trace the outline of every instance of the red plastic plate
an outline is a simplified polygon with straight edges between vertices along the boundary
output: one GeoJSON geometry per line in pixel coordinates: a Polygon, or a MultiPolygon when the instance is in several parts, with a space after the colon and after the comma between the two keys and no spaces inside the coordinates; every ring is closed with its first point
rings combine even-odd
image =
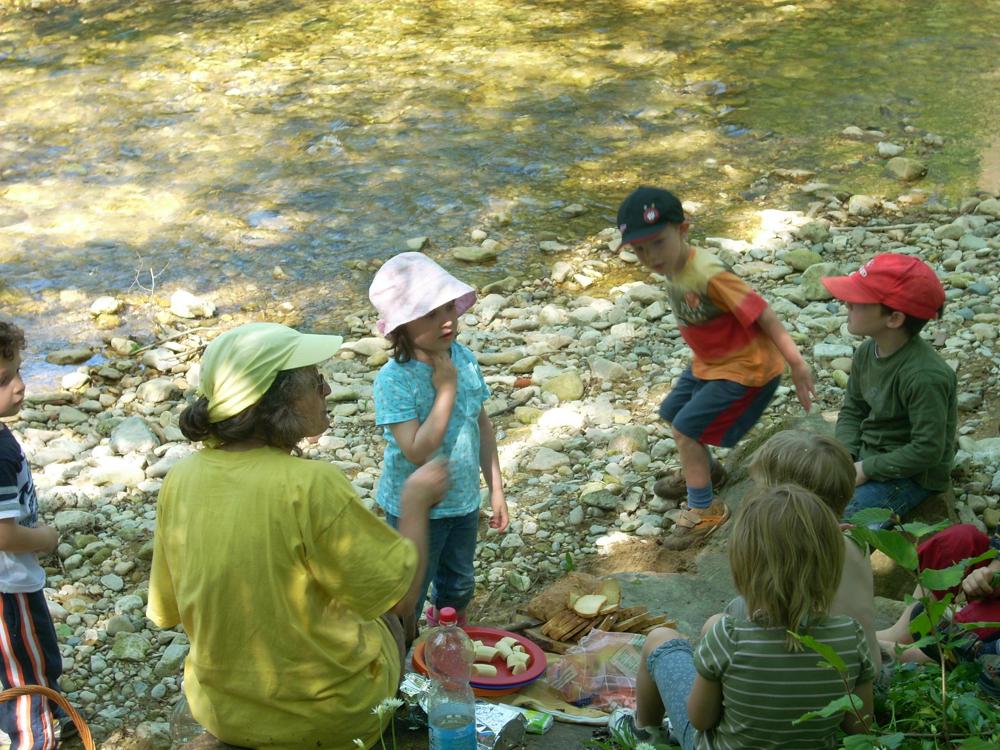
{"type": "MultiPolygon", "coordinates": [[[[481,641],[484,645],[492,646],[504,637],[511,637],[524,647],[531,657],[530,663],[526,671],[517,675],[512,675],[503,658],[498,654],[491,663],[497,668],[497,675],[493,677],[474,676],[471,681],[472,687],[487,690],[497,690],[522,687],[538,679],[545,671],[547,662],[544,652],[533,642],[520,634],[500,629],[476,626],[468,626],[463,629],[471,639],[481,641]]],[[[413,654],[413,664],[417,671],[423,674],[427,674],[426,664],[423,657],[425,642],[421,641],[415,646],[413,654]]]]}

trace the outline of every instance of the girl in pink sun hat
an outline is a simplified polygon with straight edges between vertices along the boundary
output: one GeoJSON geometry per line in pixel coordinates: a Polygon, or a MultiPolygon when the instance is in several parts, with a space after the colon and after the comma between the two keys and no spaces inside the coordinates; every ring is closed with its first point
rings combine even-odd
{"type": "Polygon", "coordinates": [[[476,298],[475,289],[455,278],[423,253],[409,252],[394,256],[377,271],[369,290],[369,297],[379,314],[377,329],[392,342],[392,357],[379,372],[374,383],[375,417],[386,438],[383,471],[375,497],[391,526],[399,527],[401,487],[409,475],[426,462],[442,456],[449,462],[450,487],[443,500],[430,512],[427,565],[422,592],[415,614],[418,620],[429,588],[428,624],[436,624],[439,609],[448,605],[458,611],[461,624],[475,590],[474,562],[480,507],[480,472],[485,479],[491,507],[490,526],[503,533],[509,521],[493,427],[483,405],[490,393],[473,353],[457,341],[458,317],[472,307],[476,298]]]}

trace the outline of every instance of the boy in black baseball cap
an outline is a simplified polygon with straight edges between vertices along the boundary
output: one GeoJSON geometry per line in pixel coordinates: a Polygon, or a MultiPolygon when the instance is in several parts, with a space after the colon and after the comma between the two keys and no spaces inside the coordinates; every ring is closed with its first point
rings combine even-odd
{"type": "Polygon", "coordinates": [[[681,464],[681,475],[658,480],[653,491],[662,497],[687,498],[687,505],[662,543],[669,549],[683,549],[706,538],[729,518],[729,510],[713,492],[726,481],[725,469],[712,458],[708,445],[731,447],[755,424],[777,389],[787,361],[799,400],[808,411],[815,395],[811,371],[794,342],[767,302],[711,253],[687,244],[689,225],[679,199],[667,190],[642,186],[625,198],[617,214],[623,244],[630,244],[643,265],[666,278],[668,297],[681,334],[693,351],[692,361],[661,405],[659,415],[671,424],[681,464]]]}

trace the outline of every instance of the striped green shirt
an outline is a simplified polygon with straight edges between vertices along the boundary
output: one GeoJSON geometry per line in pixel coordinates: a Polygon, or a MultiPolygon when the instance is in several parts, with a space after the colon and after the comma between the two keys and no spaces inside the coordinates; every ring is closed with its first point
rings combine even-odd
{"type": "MultiPolygon", "coordinates": [[[[784,750],[813,750],[836,747],[835,739],[842,715],[814,719],[796,726],[791,723],[806,712],[816,710],[844,694],[843,682],[835,671],[818,666],[819,654],[807,649],[802,652],[789,652],[785,645],[786,629],[778,627],[762,627],[745,620],[727,616],[720,619],[700,643],[694,654],[695,668],[704,678],[722,683],[723,711],[720,721],[712,730],[697,733],[695,747],[699,750],[723,750],[780,748],[784,750]]],[[[811,623],[803,632],[836,650],[847,666],[850,686],[873,681],[873,668],[863,628],[847,616],[828,616],[811,623]]]]}

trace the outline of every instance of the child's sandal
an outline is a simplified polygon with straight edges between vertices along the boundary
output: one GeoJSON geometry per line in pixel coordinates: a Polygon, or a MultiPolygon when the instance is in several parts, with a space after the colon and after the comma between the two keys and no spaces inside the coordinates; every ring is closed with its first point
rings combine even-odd
{"type": "Polygon", "coordinates": [[[663,546],[672,550],[682,550],[708,538],[729,519],[730,512],[727,506],[717,499],[709,509],[716,512],[705,514],[688,509],[683,510],[677,518],[671,531],[662,541],[663,546]]]}

